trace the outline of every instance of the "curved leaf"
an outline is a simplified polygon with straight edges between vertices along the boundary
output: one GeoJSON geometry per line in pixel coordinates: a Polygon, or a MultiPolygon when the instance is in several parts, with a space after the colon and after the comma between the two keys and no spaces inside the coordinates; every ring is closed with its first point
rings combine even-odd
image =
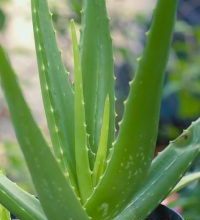
{"type": "Polygon", "coordinates": [[[147,179],[137,193],[133,198],[131,202],[114,220],[134,220],[143,219],[151,213],[157,206],[170,192],[177,183],[182,177],[191,164],[196,158],[199,154],[200,150],[200,135],[199,137],[200,129],[200,119],[199,119],[191,125],[183,134],[174,141],[170,143],[170,145],[154,159],[147,179]]]}
{"type": "Polygon", "coordinates": [[[151,29],[148,35],[146,46],[133,82],[131,86],[130,94],[126,103],[124,117],[120,127],[119,134],[113,148],[106,171],[96,190],[87,203],[86,208],[89,214],[96,219],[110,219],[115,215],[129,202],[133,195],[141,185],[141,182],[145,181],[146,176],[152,160],[155,148],[157,136],[158,125],[164,73],[168,57],[175,19],[177,4],[177,0],[159,0],[155,12],[151,29]]]}
{"type": "Polygon", "coordinates": [[[180,181],[171,192],[171,193],[179,191],[190,184],[198,180],[200,180],[200,172],[194,172],[196,173],[189,174],[183,177],[180,181]]]}
{"type": "Polygon", "coordinates": [[[0,203],[1,203],[9,210],[19,218],[22,220],[47,220],[47,219],[38,200],[33,196],[29,194],[21,189],[14,183],[7,178],[2,174],[0,174],[0,203]]]}
{"type": "Polygon", "coordinates": [[[0,49],[0,76],[1,82],[7,101],[11,115],[17,138],[23,153],[31,175],[35,187],[39,197],[40,202],[48,219],[49,220],[77,219],[88,220],[87,214],[83,209],[78,198],[77,198],[68,178],[68,172],[64,175],[45,140],[33,118],[27,105],[17,82],[17,80],[13,70],[1,46],[0,49]]]}
{"type": "Polygon", "coordinates": [[[47,0],[31,0],[32,6],[32,15],[33,25],[35,40],[35,44],[37,55],[41,89],[42,91],[44,106],[47,118],[48,125],[55,154],[61,166],[64,171],[68,170],[74,186],[76,186],[75,171],[74,137],[74,116],[73,109],[74,111],[73,98],[73,91],[70,81],[69,83],[68,75],[63,65],[60,53],[57,47],[56,41],[55,34],[51,21],[51,17],[48,9],[47,0]]]}

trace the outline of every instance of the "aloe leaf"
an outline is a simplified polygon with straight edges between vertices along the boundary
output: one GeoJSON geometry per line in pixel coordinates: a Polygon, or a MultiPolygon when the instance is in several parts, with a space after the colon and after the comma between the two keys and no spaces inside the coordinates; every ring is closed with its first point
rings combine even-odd
{"type": "Polygon", "coordinates": [[[200,150],[200,138],[199,134],[200,130],[200,119],[199,119],[191,125],[185,132],[174,141],[169,144],[169,146],[154,159],[147,179],[143,185],[136,194],[133,198],[131,202],[115,219],[116,220],[134,220],[143,219],[150,214],[165,197],[170,193],[173,188],[182,177],[191,164],[196,158],[199,154],[200,150]]]}
{"type": "Polygon", "coordinates": [[[200,172],[194,172],[196,173],[189,174],[183,177],[180,181],[174,188],[171,192],[172,193],[179,191],[190,184],[196,181],[200,180],[200,172]]]}
{"type": "Polygon", "coordinates": [[[38,194],[40,202],[48,219],[50,220],[76,219],[81,219],[86,220],[88,218],[73,190],[66,173],[64,175],[60,168],[44,138],[34,120],[24,99],[13,70],[2,48],[0,46],[0,76],[1,82],[7,101],[11,115],[16,134],[33,180],[34,185],[38,194]]]}
{"type": "Polygon", "coordinates": [[[7,211],[4,207],[0,205],[0,219],[3,220],[11,220],[9,211],[7,211]]]}
{"type": "MultiPolygon", "coordinates": [[[[9,210],[19,218],[22,220],[24,219],[29,220],[47,220],[47,219],[38,200],[33,196],[24,191],[11,181],[5,176],[1,173],[0,174],[0,203],[1,203],[9,210]]],[[[4,218],[0,218],[2,220],[4,218]]]]}
{"type": "Polygon", "coordinates": [[[0,205],[0,219],[3,220],[11,220],[9,211],[7,211],[4,207],[0,205]]]}
{"type": "Polygon", "coordinates": [[[43,98],[44,106],[47,118],[48,125],[55,154],[59,161],[61,166],[64,171],[68,169],[70,176],[73,180],[73,184],[75,181],[75,166],[74,143],[74,124],[73,101],[73,90],[71,84],[68,79],[68,75],[64,67],[62,62],[60,53],[57,47],[55,35],[52,23],[51,22],[51,17],[48,9],[47,0],[39,1],[41,0],[32,0],[32,15],[33,25],[35,40],[35,45],[37,54],[39,74],[40,76],[40,81],[43,98]]]}
{"type": "Polygon", "coordinates": [[[93,175],[93,182],[94,186],[96,186],[99,180],[105,169],[106,165],[106,161],[108,142],[108,134],[109,126],[110,108],[109,97],[108,95],[105,101],[104,109],[103,120],[102,125],[100,138],[99,145],[98,149],[94,166],[93,175]]]}
{"type": "Polygon", "coordinates": [[[92,182],[91,173],[88,154],[87,143],[87,138],[85,118],[85,113],[83,93],[82,75],[79,51],[78,43],[76,33],[75,25],[73,21],[72,20],[70,24],[71,30],[71,36],[73,44],[74,62],[74,73],[75,95],[75,107],[74,105],[75,113],[75,148],[76,168],[77,178],[78,180],[81,197],[84,203],[92,192],[92,182]]]}
{"type": "Polygon", "coordinates": [[[109,25],[109,20],[107,16],[105,0],[96,1],[92,0],[84,0],[83,3],[82,28],[81,43],[80,47],[81,55],[82,70],[83,76],[83,82],[85,105],[86,117],[87,131],[90,135],[89,143],[90,143],[91,150],[95,153],[97,152],[100,136],[102,124],[104,107],[105,100],[108,94],[109,95],[110,105],[110,112],[113,112],[110,117],[109,130],[108,146],[111,146],[112,142],[114,138],[115,124],[114,120],[115,116],[114,111],[114,77],[113,62],[112,41],[110,36],[109,25]]]}
{"type": "Polygon", "coordinates": [[[1,211],[0,218],[2,220],[11,220],[10,215],[10,213],[4,208],[3,207],[1,211]]]}
{"type": "Polygon", "coordinates": [[[112,152],[111,157],[108,161],[108,165],[104,176],[86,205],[86,208],[89,214],[96,219],[100,219],[102,218],[109,219],[119,211],[131,198],[138,189],[143,181],[145,180],[148,169],[152,160],[155,148],[158,128],[159,115],[164,73],[168,57],[175,19],[177,4],[177,0],[159,0],[156,8],[152,25],[148,37],[145,50],[139,64],[134,80],[131,84],[130,94],[126,103],[124,116],[120,127],[119,134],[114,145],[112,152]]]}

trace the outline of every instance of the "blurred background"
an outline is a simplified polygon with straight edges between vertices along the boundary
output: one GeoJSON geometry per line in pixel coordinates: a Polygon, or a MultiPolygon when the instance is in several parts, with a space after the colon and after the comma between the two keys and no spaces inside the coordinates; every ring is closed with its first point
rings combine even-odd
{"type": "MultiPolygon", "coordinates": [[[[161,110],[159,132],[157,143],[157,152],[165,148],[169,141],[173,139],[189,126],[191,122],[200,116],[200,0],[180,0],[178,11],[177,19],[170,56],[166,73],[161,110]]],[[[123,102],[127,97],[129,90],[129,82],[134,76],[138,58],[141,54],[145,43],[146,37],[145,33],[148,32],[151,20],[152,13],[156,0],[142,0],[133,2],[132,0],[108,0],[107,3],[110,17],[111,27],[114,49],[116,84],[115,88],[117,99],[116,103],[117,121],[121,120],[123,113],[123,102]]],[[[48,132],[43,108],[37,71],[36,57],[35,53],[29,0],[0,0],[0,43],[6,48],[15,69],[17,73],[25,95],[35,117],[44,133],[48,136],[48,132]]],[[[22,156],[16,141],[15,135],[11,124],[8,110],[1,89],[0,92],[0,166],[12,180],[16,182],[24,188],[34,193],[34,191],[22,156]]],[[[53,14],[53,20],[57,35],[58,42],[62,51],[63,61],[71,72],[73,72],[72,61],[71,46],[68,28],[68,22],[73,17],[79,25],[81,21],[80,12],[82,0],[48,0],[53,14]]],[[[200,220],[200,183],[196,182],[185,189],[169,198],[164,202],[177,209],[182,213],[186,220],[200,220]]],[[[200,171],[200,159],[199,157],[188,172],[200,171]]]]}

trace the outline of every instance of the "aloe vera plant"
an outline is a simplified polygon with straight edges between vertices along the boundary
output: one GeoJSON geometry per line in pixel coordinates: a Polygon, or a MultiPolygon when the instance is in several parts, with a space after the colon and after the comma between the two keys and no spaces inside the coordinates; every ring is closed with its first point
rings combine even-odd
{"type": "MultiPolygon", "coordinates": [[[[133,80],[130,84],[130,93],[125,105],[125,112],[118,133],[115,129],[115,110],[114,75],[112,45],[109,29],[109,20],[107,16],[105,0],[83,0],[81,38],[79,44],[76,33],[76,25],[72,20],[70,26],[74,58],[74,84],[69,80],[68,73],[63,65],[60,53],[57,47],[55,33],[51,21],[51,17],[46,0],[31,0],[33,25],[41,88],[46,116],[52,144],[48,144],[33,118],[24,98],[13,69],[4,49],[0,46],[0,74],[1,84],[5,94],[18,140],[32,178],[37,194],[37,198],[24,191],[0,172],[0,203],[21,220],[86,220],[90,219],[99,220],[141,220],[146,218],[166,196],[170,193],[200,152],[200,120],[196,121],[175,140],[171,142],[167,148],[154,159],[153,157],[156,143],[162,87],[165,67],[167,62],[176,14],[177,0],[158,0],[151,27],[147,35],[147,43],[138,65],[138,69],[133,80]]],[[[198,178],[198,174],[181,182],[175,190],[198,178]]]]}

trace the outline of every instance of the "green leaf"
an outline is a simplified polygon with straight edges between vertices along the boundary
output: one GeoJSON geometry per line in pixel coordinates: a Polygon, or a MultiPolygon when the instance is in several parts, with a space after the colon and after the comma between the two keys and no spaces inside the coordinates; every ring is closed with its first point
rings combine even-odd
{"type": "Polygon", "coordinates": [[[162,90],[164,73],[169,53],[175,19],[177,4],[177,0],[159,0],[156,8],[152,25],[148,37],[145,50],[139,64],[134,80],[131,84],[130,94],[126,103],[124,117],[120,127],[119,133],[109,160],[108,161],[108,165],[104,176],[98,185],[96,190],[86,205],[86,208],[90,216],[94,217],[96,219],[102,219],[100,218],[110,219],[120,211],[136,192],[141,185],[141,182],[145,181],[146,176],[152,160],[156,143],[162,90]]]}
{"type": "Polygon", "coordinates": [[[10,215],[10,213],[4,208],[2,208],[0,218],[2,220],[11,220],[10,215]]]}
{"type": "Polygon", "coordinates": [[[200,172],[194,172],[196,173],[189,174],[183,177],[180,181],[171,192],[171,193],[179,191],[190,184],[198,180],[200,180],[200,172]]]}
{"type": "Polygon", "coordinates": [[[74,192],[69,180],[67,173],[63,174],[56,160],[52,154],[50,149],[42,135],[32,116],[28,107],[24,99],[13,70],[2,48],[0,46],[0,76],[1,82],[7,101],[11,115],[16,134],[30,172],[32,179],[40,200],[41,204],[48,219],[49,220],[77,219],[89,220],[87,216],[74,192]]]}
{"type": "Polygon", "coordinates": [[[64,67],[62,62],[60,53],[57,47],[55,35],[52,23],[51,22],[51,17],[48,9],[47,0],[39,1],[41,0],[31,0],[32,4],[32,15],[33,25],[35,40],[35,45],[37,54],[41,88],[43,97],[44,106],[47,118],[48,125],[55,154],[59,161],[62,169],[65,171],[68,170],[74,186],[75,186],[75,165],[74,142],[74,112],[73,90],[71,84],[68,79],[68,75],[64,67]]]}
{"type": "Polygon", "coordinates": [[[110,110],[113,114],[110,115],[109,131],[108,146],[111,147],[112,142],[114,138],[115,126],[114,117],[115,119],[114,108],[114,77],[113,62],[112,41],[110,36],[109,25],[109,20],[107,16],[105,0],[93,1],[95,0],[84,0],[82,20],[82,28],[81,43],[80,47],[83,78],[83,82],[85,105],[86,116],[87,132],[89,133],[90,137],[89,141],[91,150],[96,154],[99,142],[102,124],[104,107],[105,100],[108,94],[109,95],[110,105],[110,110]]]}
{"type": "Polygon", "coordinates": [[[109,96],[108,95],[105,101],[104,109],[103,120],[102,124],[100,140],[95,162],[94,166],[93,175],[93,182],[94,186],[96,186],[100,178],[105,170],[106,164],[106,160],[108,144],[108,137],[109,131],[108,133],[109,128],[109,124],[110,110],[109,96]]]}
{"type": "Polygon", "coordinates": [[[163,201],[177,183],[182,177],[191,164],[196,158],[199,154],[200,150],[200,135],[199,137],[200,129],[200,119],[199,119],[191,125],[185,132],[174,141],[169,144],[169,146],[154,159],[150,169],[150,172],[147,179],[127,207],[114,220],[133,220],[144,219],[156,208],[159,203],[163,201]]]}
{"type": "Polygon", "coordinates": [[[76,168],[77,178],[78,180],[81,197],[83,201],[84,204],[92,192],[92,182],[91,173],[88,154],[87,143],[87,138],[85,118],[85,113],[83,93],[82,75],[81,68],[80,58],[78,44],[75,27],[75,25],[73,21],[72,20],[70,24],[71,30],[71,36],[73,44],[74,62],[74,73],[75,95],[75,107],[74,105],[75,113],[75,148],[76,168]]]}
{"type": "MultiPolygon", "coordinates": [[[[33,196],[24,191],[20,188],[14,183],[7,178],[1,172],[0,175],[0,203],[1,203],[9,210],[19,218],[23,220],[23,219],[30,220],[47,220],[47,219],[38,200],[33,196]]],[[[3,220],[4,219],[0,217],[1,220],[3,220]]]]}
{"type": "Polygon", "coordinates": [[[3,220],[11,220],[9,211],[7,211],[3,206],[2,207],[0,203],[0,219],[3,220]]]}

